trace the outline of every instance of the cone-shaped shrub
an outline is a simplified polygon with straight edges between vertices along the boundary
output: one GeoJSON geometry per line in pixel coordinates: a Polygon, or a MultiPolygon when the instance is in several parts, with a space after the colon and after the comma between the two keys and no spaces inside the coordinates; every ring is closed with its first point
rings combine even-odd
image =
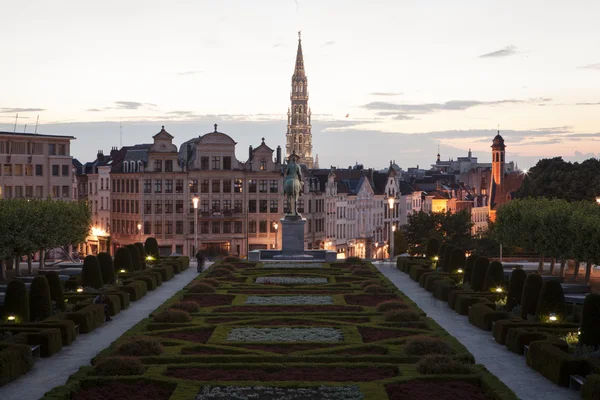
{"type": "Polygon", "coordinates": [[[543,284],[543,280],[541,276],[537,274],[529,274],[526,278],[523,287],[522,299],[521,304],[521,318],[525,320],[527,319],[527,315],[536,313],[537,305],[539,297],[543,284]]]}
{"type": "Polygon", "coordinates": [[[427,259],[431,260],[432,258],[436,256],[439,250],[440,244],[439,240],[435,238],[431,238],[427,243],[426,254],[427,259]]]}
{"type": "Polygon", "coordinates": [[[448,246],[447,246],[444,252],[444,256],[443,257],[441,266],[443,271],[447,271],[449,268],[450,259],[452,252],[455,248],[455,247],[450,245],[448,246]]]}
{"type": "Polygon", "coordinates": [[[64,309],[64,292],[62,284],[59,277],[57,273],[52,271],[45,275],[49,286],[51,299],[55,304],[57,309],[62,310],[64,309]]]}
{"type": "Polygon", "coordinates": [[[143,243],[136,242],[135,245],[137,248],[140,256],[140,260],[142,269],[144,269],[146,266],[146,262],[147,254],[143,243]]]}
{"type": "Polygon", "coordinates": [[[157,240],[153,237],[148,237],[145,242],[144,246],[147,254],[148,256],[152,256],[156,261],[158,261],[160,257],[159,248],[157,240]]]}
{"type": "Polygon", "coordinates": [[[99,262],[97,257],[92,255],[88,255],[84,260],[81,277],[82,286],[87,287],[91,287],[97,289],[103,288],[103,279],[101,270],[99,262]]]}
{"type": "Polygon", "coordinates": [[[138,271],[142,270],[142,266],[139,252],[138,247],[133,244],[132,244],[124,246],[129,250],[130,254],[132,263],[132,271],[138,271]]]}
{"type": "Polygon", "coordinates": [[[100,252],[97,257],[99,262],[103,280],[104,284],[114,284],[116,279],[112,257],[107,252],[100,252]]]}
{"type": "Polygon", "coordinates": [[[440,260],[441,260],[445,251],[445,250],[448,245],[449,244],[443,243],[439,246],[437,255],[439,259],[440,260]]]}
{"type": "Polygon", "coordinates": [[[129,272],[133,271],[131,255],[130,250],[125,247],[117,249],[114,260],[114,268],[116,271],[125,270],[129,272]]]}
{"type": "Polygon", "coordinates": [[[478,256],[474,254],[471,254],[466,260],[465,265],[466,265],[464,273],[464,282],[468,282],[470,285],[470,282],[474,268],[475,263],[478,256]]]}
{"type": "Polygon", "coordinates": [[[31,321],[41,321],[51,316],[52,314],[52,305],[50,289],[48,282],[45,276],[39,275],[32,280],[29,295],[30,317],[31,321]]]}
{"type": "Polygon", "coordinates": [[[492,291],[499,287],[504,287],[504,270],[501,262],[497,261],[492,261],[489,265],[487,269],[485,277],[485,281],[483,291],[492,291]]]}
{"type": "Polygon", "coordinates": [[[558,322],[564,321],[565,315],[565,306],[563,289],[559,281],[555,280],[550,280],[545,282],[544,281],[540,294],[536,310],[536,315],[542,322],[548,322],[548,316],[551,314],[555,314],[558,322]]]}
{"type": "Polygon", "coordinates": [[[7,287],[3,309],[3,321],[9,316],[15,316],[18,322],[29,322],[30,320],[29,298],[25,284],[18,280],[14,280],[9,283],[7,287]]]}
{"type": "Polygon", "coordinates": [[[475,262],[471,276],[470,283],[471,288],[475,291],[480,291],[484,290],[484,287],[486,275],[489,264],[489,259],[486,257],[478,257],[475,262]]]}
{"type": "Polygon", "coordinates": [[[507,298],[507,302],[506,306],[507,310],[512,310],[516,306],[521,304],[524,283],[527,276],[526,272],[521,268],[517,268],[512,271],[509,282],[508,294],[507,298]]]}
{"type": "Polygon", "coordinates": [[[451,253],[449,261],[447,264],[449,268],[444,272],[453,273],[460,269],[465,269],[465,254],[464,250],[458,248],[454,248],[451,253]]]}
{"type": "Polygon", "coordinates": [[[584,301],[582,313],[581,332],[579,339],[580,345],[593,346],[596,348],[600,345],[600,294],[592,294],[587,295],[584,301]]]}

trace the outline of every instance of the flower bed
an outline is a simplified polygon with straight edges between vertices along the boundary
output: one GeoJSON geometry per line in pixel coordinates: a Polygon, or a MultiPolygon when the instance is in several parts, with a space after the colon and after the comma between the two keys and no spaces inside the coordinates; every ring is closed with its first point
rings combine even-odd
{"type": "Polygon", "coordinates": [[[331,347],[331,344],[327,343],[296,344],[289,344],[283,343],[281,344],[232,344],[232,346],[238,347],[251,350],[259,350],[281,354],[288,354],[296,352],[317,349],[321,348],[325,349],[331,347]]]}
{"type": "Polygon", "coordinates": [[[260,277],[256,278],[255,283],[260,284],[270,284],[293,285],[305,285],[320,284],[324,284],[328,283],[328,279],[320,277],[286,277],[271,276],[267,277],[260,277]]]}
{"type": "Polygon", "coordinates": [[[335,313],[340,312],[358,312],[362,311],[362,308],[358,306],[329,305],[317,306],[312,306],[307,306],[234,306],[219,308],[218,311],[224,313],[268,313],[287,312],[292,313],[333,312],[335,313]]]}
{"type": "Polygon", "coordinates": [[[344,386],[330,387],[326,386],[316,387],[291,388],[277,387],[251,387],[229,386],[222,387],[214,386],[204,386],[198,395],[195,400],[219,400],[242,399],[267,399],[290,400],[319,400],[323,399],[334,400],[361,400],[365,398],[360,391],[359,386],[353,385],[351,386],[344,386]]]}
{"type": "Polygon", "coordinates": [[[257,305],[333,305],[333,298],[330,296],[248,296],[244,304],[257,305]]]}
{"type": "Polygon", "coordinates": [[[494,400],[494,397],[486,393],[483,389],[466,382],[457,381],[445,382],[410,381],[403,383],[394,383],[385,386],[390,400],[420,400],[424,399],[447,400],[469,399],[470,400],[494,400]]]}
{"type": "Polygon", "coordinates": [[[208,294],[204,295],[185,295],[184,298],[185,301],[194,301],[202,307],[209,307],[226,305],[230,305],[235,297],[234,295],[218,294],[208,294]]]}
{"type": "Polygon", "coordinates": [[[276,269],[319,269],[323,267],[323,264],[319,263],[310,263],[306,262],[304,263],[265,263],[263,268],[276,269]]]}
{"type": "Polygon", "coordinates": [[[348,295],[344,296],[347,304],[352,305],[371,306],[375,306],[385,301],[396,299],[399,297],[394,294],[360,294],[358,295],[348,295]]]}
{"type": "Polygon", "coordinates": [[[332,328],[234,328],[228,333],[227,341],[246,342],[336,342],[341,341],[345,338],[340,330],[332,328]]]}
{"type": "Polygon", "coordinates": [[[164,338],[174,339],[192,342],[197,343],[206,343],[212,334],[215,328],[204,328],[191,331],[166,332],[159,335],[164,338]]]}
{"type": "Polygon", "coordinates": [[[368,343],[393,338],[397,338],[409,336],[417,334],[413,331],[397,330],[388,329],[384,329],[371,327],[359,327],[358,329],[364,343],[368,343]]]}
{"type": "Polygon", "coordinates": [[[77,392],[70,398],[73,400],[88,400],[111,399],[146,400],[168,400],[174,390],[163,385],[142,381],[131,383],[110,382],[88,388],[77,392]]]}

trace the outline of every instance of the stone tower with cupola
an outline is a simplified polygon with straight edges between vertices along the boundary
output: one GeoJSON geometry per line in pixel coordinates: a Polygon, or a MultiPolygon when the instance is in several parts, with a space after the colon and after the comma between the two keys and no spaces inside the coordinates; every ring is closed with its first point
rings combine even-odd
{"type": "Polygon", "coordinates": [[[502,187],[504,179],[505,167],[505,145],[504,140],[498,131],[497,135],[494,137],[492,147],[492,178],[497,187],[502,187]]]}
{"type": "Polygon", "coordinates": [[[292,77],[290,98],[291,102],[291,106],[288,110],[288,119],[286,139],[286,158],[295,153],[299,158],[298,163],[306,165],[309,169],[313,167],[311,120],[311,112],[308,103],[308,96],[307,78],[305,72],[300,31],[299,36],[297,52],[294,72],[292,77]]]}

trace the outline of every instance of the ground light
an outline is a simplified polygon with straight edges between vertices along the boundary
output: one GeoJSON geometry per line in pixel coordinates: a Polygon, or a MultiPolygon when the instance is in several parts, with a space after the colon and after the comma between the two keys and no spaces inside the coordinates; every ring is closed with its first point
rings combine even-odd
{"type": "Polygon", "coordinates": [[[122,269],[118,272],[122,273],[126,273],[128,271],[124,269],[122,269]]]}
{"type": "Polygon", "coordinates": [[[496,291],[494,292],[501,293],[503,292],[503,288],[502,287],[498,287],[494,290],[496,291]]]}
{"type": "Polygon", "coordinates": [[[78,287],[76,290],[76,292],[81,293],[85,290],[81,287],[78,287]]]}
{"type": "Polygon", "coordinates": [[[556,315],[557,314],[551,313],[549,316],[549,321],[552,322],[556,322],[558,319],[556,315]]]}
{"type": "Polygon", "coordinates": [[[464,272],[463,269],[459,269],[458,268],[457,273],[462,274],[464,272]]]}
{"type": "Polygon", "coordinates": [[[16,316],[12,315],[9,315],[7,318],[7,320],[12,322],[16,321],[16,316]]]}

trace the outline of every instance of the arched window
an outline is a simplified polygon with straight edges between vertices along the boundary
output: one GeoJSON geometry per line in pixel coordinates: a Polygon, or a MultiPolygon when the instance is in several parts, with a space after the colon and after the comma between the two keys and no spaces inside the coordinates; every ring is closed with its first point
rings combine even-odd
{"type": "Polygon", "coordinates": [[[299,108],[299,113],[302,114],[303,110],[302,105],[300,105],[299,108]]]}
{"type": "Polygon", "coordinates": [[[123,168],[124,172],[128,172],[129,165],[128,162],[124,162],[123,164],[123,168]]]}
{"type": "Polygon", "coordinates": [[[297,92],[298,91],[298,87],[297,84],[294,84],[294,92],[297,92]]]}
{"type": "Polygon", "coordinates": [[[137,164],[137,168],[138,172],[142,172],[142,161],[138,161],[137,164]]]}
{"type": "Polygon", "coordinates": [[[131,161],[130,164],[130,172],[136,172],[136,166],[135,161],[131,161]]]}
{"type": "Polygon", "coordinates": [[[302,144],[303,142],[303,137],[301,134],[299,137],[299,143],[302,144]]]}
{"type": "Polygon", "coordinates": [[[298,112],[298,108],[296,104],[294,107],[294,113],[297,114],[298,112]]]}
{"type": "Polygon", "coordinates": [[[302,92],[303,90],[303,84],[301,81],[299,84],[299,91],[302,92]]]}
{"type": "Polygon", "coordinates": [[[504,153],[501,153],[501,161],[504,162],[505,161],[504,157],[504,153]]]}

